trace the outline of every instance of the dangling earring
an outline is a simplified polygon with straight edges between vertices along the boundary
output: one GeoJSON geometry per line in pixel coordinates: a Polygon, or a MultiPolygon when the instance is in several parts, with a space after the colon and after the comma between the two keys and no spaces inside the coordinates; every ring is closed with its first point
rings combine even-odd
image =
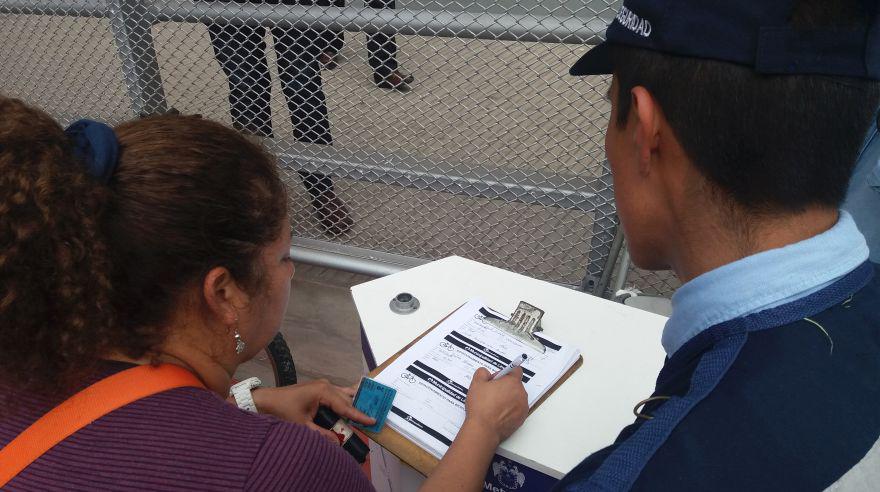
{"type": "Polygon", "coordinates": [[[234,332],[234,337],[236,345],[235,346],[235,350],[236,354],[241,354],[245,350],[246,344],[241,337],[240,333],[236,329],[234,332]]]}
{"type": "MultiPolygon", "coordinates": [[[[235,350],[236,354],[242,354],[246,347],[246,343],[243,340],[240,334],[237,329],[234,330],[235,350]]],[[[237,326],[239,319],[237,313],[235,319],[236,326],[237,326]]]]}

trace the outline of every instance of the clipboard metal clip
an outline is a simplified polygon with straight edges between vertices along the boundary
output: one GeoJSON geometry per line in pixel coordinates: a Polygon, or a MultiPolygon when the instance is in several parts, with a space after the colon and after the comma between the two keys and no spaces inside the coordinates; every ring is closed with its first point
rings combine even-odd
{"type": "Polygon", "coordinates": [[[508,333],[539,352],[543,353],[547,350],[544,344],[533,334],[544,330],[539,324],[545,311],[524,301],[520,301],[518,307],[511,315],[509,321],[492,318],[488,319],[494,326],[508,333]]]}

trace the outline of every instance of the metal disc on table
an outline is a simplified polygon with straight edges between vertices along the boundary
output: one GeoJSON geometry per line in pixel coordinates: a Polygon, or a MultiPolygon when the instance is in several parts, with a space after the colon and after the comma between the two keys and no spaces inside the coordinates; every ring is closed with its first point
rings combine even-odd
{"type": "Polygon", "coordinates": [[[417,310],[420,304],[417,298],[411,294],[407,293],[400,293],[393,298],[390,302],[390,309],[397,314],[409,314],[417,310]]]}

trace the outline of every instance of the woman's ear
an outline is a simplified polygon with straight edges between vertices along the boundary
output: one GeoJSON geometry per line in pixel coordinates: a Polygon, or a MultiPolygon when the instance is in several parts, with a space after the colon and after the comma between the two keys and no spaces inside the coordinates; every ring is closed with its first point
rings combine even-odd
{"type": "Polygon", "coordinates": [[[202,296],[211,314],[219,321],[225,325],[229,326],[234,324],[238,321],[239,311],[243,309],[248,305],[250,298],[246,293],[237,283],[230,272],[224,267],[215,267],[205,275],[202,285],[202,296]]]}

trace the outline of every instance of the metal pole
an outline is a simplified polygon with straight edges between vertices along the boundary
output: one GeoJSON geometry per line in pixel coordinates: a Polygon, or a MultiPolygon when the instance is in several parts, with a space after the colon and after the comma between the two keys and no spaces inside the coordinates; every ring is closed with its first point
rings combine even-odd
{"type": "MultiPolygon", "coordinates": [[[[598,44],[609,20],[595,17],[573,17],[485,12],[481,13],[461,11],[438,11],[423,9],[383,9],[348,7],[333,7],[223,2],[164,1],[157,5],[155,1],[143,0],[119,1],[111,0],[110,4],[134,4],[151,11],[156,21],[197,22],[289,26],[304,28],[319,26],[325,29],[394,34],[531,42],[578,44],[598,44]]],[[[0,0],[0,13],[44,15],[53,12],[60,12],[72,16],[106,17],[112,15],[104,2],[99,0],[0,0]]]]}
{"type": "Polygon", "coordinates": [[[598,291],[601,286],[600,280],[608,257],[610,253],[615,231],[617,225],[616,210],[613,193],[611,175],[607,168],[607,161],[603,166],[607,171],[598,179],[601,184],[599,193],[603,200],[594,211],[594,218],[592,226],[591,246],[588,256],[588,262],[585,276],[582,282],[582,291],[589,292],[600,297],[603,293],[598,291]]]}
{"type": "MultiPolygon", "coordinates": [[[[414,164],[405,160],[388,160],[379,164],[353,160],[331,159],[309,155],[297,155],[280,151],[275,153],[282,168],[299,172],[343,175],[347,178],[363,182],[370,182],[452,194],[462,196],[485,198],[590,212],[605,203],[606,199],[601,190],[602,182],[590,182],[572,186],[573,176],[564,176],[560,179],[554,180],[532,175],[524,174],[519,180],[514,174],[501,169],[495,170],[499,178],[490,180],[482,176],[467,176],[456,170],[455,166],[442,167],[438,166],[430,167],[431,163],[414,164]]],[[[275,151],[276,144],[271,144],[269,148],[275,151]]]]}
{"type": "Polygon", "coordinates": [[[631,260],[629,252],[627,248],[624,248],[619,265],[616,272],[616,275],[611,287],[612,296],[616,296],[616,293],[624,288],[631,264],[631,260]]]}
{"type": "Polygon", "coordinates": [[[333,7],[269,4],[197,2],[187,1],[168,2],[156,7],[157,21],[224,23],[335,30],[360,31],[371,33],[381,32],[391,35],[395,34],[529,42],[580,44],[598,44],[607,25],[607,21],[596,17],[586,18],[561,17],[550,15],[536,16],[519,14],[434,11],[422,9],[382,9],[347,7],[333,7]]]}
{"type": "Polygon", "coordinates": [[[151,31],[155,17],[144,0],[110,0],[108,10],[112,30],[122,66],[123,76],[131,102],[132,111],[135,116],[147,115],[167,112],[168,107],[162,83],[151,31]]]}
{"type": "Polygon", "coordinates": [[[380,277],[392,274],[427,263],[431,260],[379,252],[353,246],[308,238],[294,237],[292,240],[291,255],[294,261],[366,275],[380,277]]]}
{"type": "MultiPolygon", "coordinates": [[[[617,224],[614,239],[611,245],[609,254],[605,261],[602,273],[598,284],[595,288],[595,294],[604,297],[608,288],[612,275],[624,241],[624,235],[622,227],[617,224]]],[[[611,291],[612,295],[617,291],[611,291]]]]}
{"type": "MultiPolygon", "coordinates": [[[[481,13],[460,11],[455,12],[420,9],[383,9],[348,7],[333,7],[223,2],[166,1],[158,5],[148,0],[111,0],[109,10],[105,3],[99,0],[0,0],[0,13],[43,15],[59,11],[70,16],[109,17],[123,5],[134,6],[142,11],[151,13],[151,22],[162,21],[259,25],[304,28],[320,27],[325,29],[394,34],[476,39],[575,44],[598,44],[609,20],[590,16],[584,18],[485,12],[481,13]]],[[[140,32],[150,33],[141,27],[140,32]]]]}
{"type": "Polygon", "coordinates": [[[92,17],[107,17],[107,6],[105,0],[0,0],[0,13],[10,14],[31,15],[59,15],[58,11],[67,16],[92,17]]]}

